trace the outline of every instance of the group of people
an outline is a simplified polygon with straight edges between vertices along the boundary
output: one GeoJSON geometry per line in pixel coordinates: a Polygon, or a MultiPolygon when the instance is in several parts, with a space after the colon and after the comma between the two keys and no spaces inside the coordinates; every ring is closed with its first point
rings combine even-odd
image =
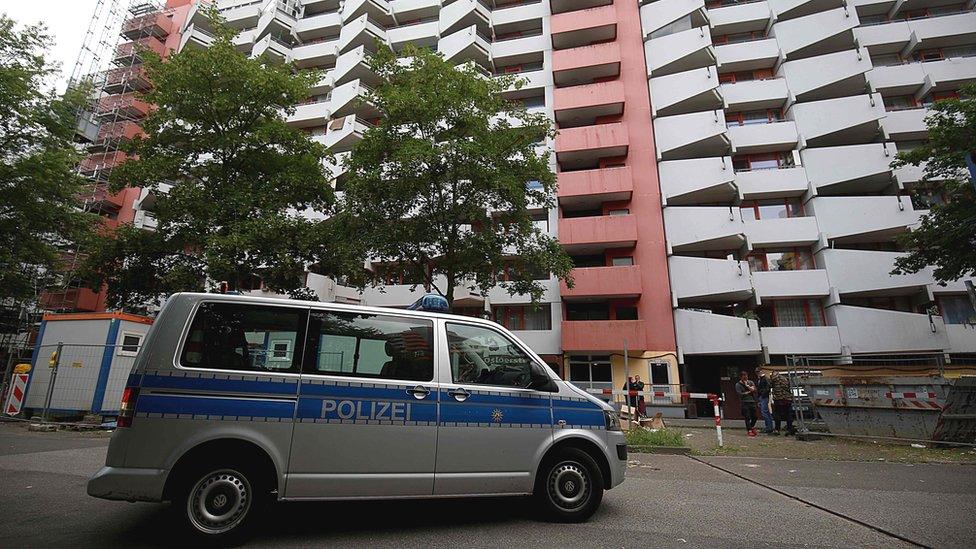
{"type": "Polygon", "coordinates": [[[794,434],[792,405],[793,399],[793,394],[789,379],[781,373],[774,371],[768,372],[758,367],[755,374],[759,382],[754,382],[750,379],[747,371],[743,370],[735,387],[741,403],[742,412],[745,420],[748,436],[753,437],[757,436],[756,426],[758,421],[757,407],[764,421],[763,434],[780,435],[782,423],[786,422],[786,435],[794,434]]]}
{"type": "Polygon", "coordinates": [[[646,403],[644,395],[640,394],[645,390],[645,385],[639,375],[628,377],[622,389],[627,393],[627,401],[632,411],[636,409],[636,414],[638,418],[642,418],[646,417],[646,403]]]}

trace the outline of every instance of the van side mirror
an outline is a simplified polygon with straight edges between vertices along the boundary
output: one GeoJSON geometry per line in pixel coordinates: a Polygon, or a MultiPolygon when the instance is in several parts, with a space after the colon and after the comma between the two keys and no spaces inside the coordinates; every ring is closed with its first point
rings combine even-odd
{"type": "Polygon", "coordinates": [[[527,388],[534,390],[552,392],[558,390],[555,383],[547,373],[543,369],[544,367],[534,363],[531,366],[530,382],[527,388]]]}

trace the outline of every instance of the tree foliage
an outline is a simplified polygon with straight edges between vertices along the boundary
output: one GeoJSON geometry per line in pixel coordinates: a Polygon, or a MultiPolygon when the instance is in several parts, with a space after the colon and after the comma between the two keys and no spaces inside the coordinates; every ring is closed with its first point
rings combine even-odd
{"type": "Polygon", "coordinates": [[[142,187],[154,197],[155,231],[147,232],[125,226],[101,239],[89,256],[86,272],[91,285],[109,284],[110,300],[116,305],[137,310],[174,291],[205,290],[225,280],[232,289],[248,288],[256,278],[275,291],[305,296],[305,273],[308,266],[328,263],[328,227],[302,212],[329,213],[334,201],[333,189],[322,165],[329,153],[301,130],[288,126],[283,116],[308,97],[310,86],[320,76],[311,72],[298,73],[267,58],[252,59],[233,48],[233,34],[211,7],[209,13],[215,37],[211,46],[203,49],[188,48],[163,60],[150,52],[145,52],[147,73],[154,86],[145,99],[157,107],[142,124],[146,135],[131,142],[127,151],[134,155],[112,173],[113,188],[142,187]]]}
{"type": "MultiPolygon", "coordinates": [[[[545,138],[554,136],[552,124],[544,114],[530,113],[520,104],[504,99],[501,92],[523,85],[513,77],[489,78],[472,63],[456,67],[435,52],[410,46],[399,55],[382,46],[370,63],[382,82],[367,98],[383,115],[346,159],[345,195],[340,217],[346,241],[357,244],[359,253],[371,260],[413,273],[415,281],[453,301],[456,287],[465,287],[484,295],[501,281],[511,294],[528,294],[536,302],[545,290],[532,273],[550,273],[567,280],[572,263],[557,241],[534,225],[531,213],[553,207],[556,182],[550,167],[550,152],[542,146],[545,138]]],[[[376,282],[367,277],[356,280],[360,286],[376,282]]]]}
{"type": "Polygon", "coordinates": [[[970,85],[963,90],[962,98],[936,101],[926,119],[929,132],[929,141],[915,149],[899,153],[892,166],[896,168],[908,165],[918,166],[924,164],[924,175],[921,185],[922,189],[943,197],[945,201],[933,205],[928,213],[921,217],[919,226],[903,237],[902,242],[911,253],[897,259],[892,274],[915,273],[928,266],[935,266],[934,277],[941,284],[976,274],[976,197],[966,165],[966,152],[976,154],[976,85],[970,85]]]}
{"type": "Polygon", "coordinates": [[[88,236],[93,226],[93,217],[80,211],[78,200],[84,181],[76,174],[75,167],[80,157],[73,144],[79,107],[85,102],[85,88],[79,87],[59,96],[53,88],[51,81],[59,68],[45,59],[45,49],[52,39],[41,26],[18,27],[13,20],[0,13],[0,303],[11,305],[32,301],[44,284],[53,280],[60,265],[61,249],[88,236]]]}

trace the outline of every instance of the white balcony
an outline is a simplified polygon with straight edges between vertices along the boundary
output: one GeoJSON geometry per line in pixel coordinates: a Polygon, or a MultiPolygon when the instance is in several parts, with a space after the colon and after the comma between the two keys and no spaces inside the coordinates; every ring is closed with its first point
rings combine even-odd
{"type": "Polygon", "coordinates": [[[395,22],[389,0],[344,0],[340,13],[342,22],[346,24],[350,21],[363,16],[367,16],[373,21],[380,25],[388,25],[396,23],[395,22]]]}
{"type": "Polygon", "coordinates": [[[712,157],[696,159],[666,161],[658,163],[658,169],[663,203],[670,206],[699,204],[732,203],[738,195],[730,157],[712,157]]]}
{"type": "Polygon", "coordinates": [[[214,39],[213,35],[203,27],[198,27],[195,25],[191,25],[184,30],[182,35],[179,47],[179,51],[189,48],[195,48],[202,49],[210,47],[214,39]]]}
{"type": "Polygon", "coordinates": [[[668,270],[670,274],[673,306],[698,302],[702,303],[709,302],[735,303],[749,300],[754,294],[748,263],[738,260],[677,256],[673,255],[668,258],[668,270]]]}
{"type": "Polygon", "coordinates": [[[934,62],[928,62],[921,64],[926,74],[924,89],[918,92],[919,96],[932,92],[937,92],[955,89],[965,84],[976,80],[976,57],[956,57],[934,62]]]}
{"type": "Polygon", "coordinates": [[[677,343],[680,355],[739,355],[758,354],[762,352],[762,347],[758,322],[754,320],[685,309],[675,309],[674,319],[677,343]]]}
{"type": "Polygon", "coordinates": [[[885,117],[885,109],[880,94],[871,94],[794,104],[790,109],[787,116],[795,121],[804,146],[813,147],[867,143],[874,141],[882,134],[881,122],[885,117]]]}
{"type": "Polygon", "coordinates": [[[652,117],[673,115],[708,110],[714,110],[723,108],[723,100],[719,90],[718,74],[714,66],[708,67],[662,76],[650,78],[649,83],[651,99],[652,117]]]}
{"type": "Polygon", "coordinates": [[[435,47],[439,38],[439,25],[437,21],[428,22],[401,26],[387,30],[387,37],[392,48],[397,51],[401,50],[408,44],[413,44],[419,47],[427,47],[431,48],[435,47]]]}
{"type": "Polygon", "coordinates": [[[732,44],[718,45],[714,49],[718,65],[724,73],[772,68],[776,65],[780,57],[780,51],[777,41],[771,37],[766,39],[732,44]]]}
{"type": "Polygon", "coordinates": [[[771,15],[767,2],[750,2],[718,7],[708,8],[708,16],[714,35],[721,35],[741,33],[765,30],[769,23],[771,15]]]}
{"type": "Polygon", "coordinates": [[[829,324],[836,325],[842,336],[842,342],[852,354],[867,353],[906,353],[928,351],[943,351],[949,347],[949,341],[942,317],[920,314],[844,305],[835,305],[825,308],[829,324]]]}
{"type": "Polygon", "coordinates": [[[894,21],[889,23],[860,27],[854,30],[859,46],[866,47],[873,55],[899,53],[907,47],[911,38],[911,32],[910,21],[894,21]]]}
{"type": "Polygon", "coordinates": [[[969,45],[976,42],[976,12],[970,11],[963,13],[914,20],[908,22],[911,29],[911,36],[908,44],[901,52],[904,57],[908,57],[910,53],[919,50],[969,45]]]}
{"type": "Polygon", "coordinates": [[[767,0],[770,9],[775,16],[777,21],[783,21],[816,13],[846,6],[847,2],[844,0],[767,0]]]}
{"type": "Polygon", "coordinates": [[[438,25],[439,35],[447,35],[472,25],[479,25],[486,31],[491,25],[491,11],[477,0],[458,0],[440,8],[438,25]]]}
{"type": "Polygon", "coordinates": [[[843,242],[875,242],[890,239],[905,232],[918,221],[919,213],[914,211],[910,199],[896,196],[846,196],[842,197],[817,197],[807,202],[806,207],[815,214],[822,232],[827,239],[843,242]]]}
{"type": "Polygon", "coordinates": [[[853,29],[860,24],[855,10],[842,7],[784,21],[777,21],[772,27],[770,35],[775,37],[786,60],[792,60],[821,55],[853,48],[855,43],[853,29]]]}
{"type": "Polygon", "coordinates": [[[926,74],[924,69],[925,63],[909,63],[900,65],[882,66],[876,66],[867,73],[867,77],[876,91],[886,96],[914,95],[920,91],[925,83],[926,74]]]}
{"type": "Polygon", "coordinates": [[[389,45],[385,30],[368,19],[368,15],[364,14],[353,20],[345,23],[340,32],[338,44],[338,53],[342,54],[363,46],[366,50],[375,51],[377,42],[389,45]]]}
{"type": "Polygon", "coordinates": [[[918,108],[897,110],[888,112],[883,123],[888,136],[892,139],[897,141],[910,140],[922,140],[928,138],[928,129],[924,119],[928,114],[928,109],[920,107],[918,108]]]}
{"type": "Polygon", "coordinates": [[[645,58],[647,65],[647,71],[650,76],[655,77],[715,65],[716,56],[707,27],[699,27],[652,39],[645,42],[645,58]]]}
{"type": "Polygon", "coordinates": [[[232,44],[236,50],[246,54],[250,54],[253,48],[255,41],[255,37],[254,28],[237,33],[232,40],[232,44]]]}
{"type": "Polygon", "coordinates": [[[744,220],[744,231],[747,236],[750,245],[757,247],[787,247],[812,245],[818,241],[820,236],[820,230],[816,219],[812,217],[796,217],[792,218],[751,220],[744,220]]]}
{"type": "Polygon", "coordinates": [[[551,49],[551,41],[549,37],[541,33],[536,35],[498,40],[490,44],[491,59],[495,60],[497,64],[504,65],[526,61],[539,58],[543,52],[551,49]]]}
{"type": "Polygon", "coordinates": [[[893,174],[890,165],[896,153],[895,147],[882,143],[871,144],[810,148],[800,151],[800,155],[810,181],[817,190],[818,194],[823,196],[838,194],[875,194],[887,189],[893,184],[893,174]]]}
{"type": "Polygon", "coordinates": [[[787,82],[785,78],[774,78],[770,79],[746,81],[721,84],[720,93],[725,102],[727,112],[736,112],[766,109],[778,109],[783,108],[789,97],[787,82]]]}
{"type": "Polygon", "coordinates": [[[380,80],[370,67],[368,53],[364,45],[337,56],[334,68],[329,71],[328,77],[331,81],[333,86],[338,86],[355,80],[359,80],[371,86],[379,86],[380,80]]]}
{"type": "Polygon", "coordinates": [[[658,0],[654,2],[643,4],[639,10],[643,33],[647,36],[658,30],[688,16],[693,27],[708,26],[708,19],[705,13],[705,0],[658,0]]]}
{"type": "Polygon", "coordinates": [[[787,121],[758,124],[732,125],[728,127],[728,134],[732,147],[736,154],[751,154],[791,150],[795,148],[798,142],[798,137],[795,122],[788,120],[787,121]]]}
{"type": "Polygon", "coordinates": [[[345,152],[351,150],[362,138],[369,127],[364,121],[359,120],[354,114],[341,119],[335,119],[329,123],[328,130],[324,138],[323,143],[333,152],[345,152]]]}
{"type": "Polygon", "coordinates": [[[447,36],[443,36],[438,43],[438,52],[444,55],[445,59],[458,63],[466,61],[473,61],[487,68],[491,68],[491,45],[478,32],[475,24],[447,36]]]}
{"type": "Polygon", "coordinates": [[[292,59],[297,68],[308,68],[329,66],[335,63],[337,56],[338,43],[335,39],[330,41],[323,41],[306,44],[297,45],[292,48],[292,59]]]}
{"type": "Polygon", "coordinates": [[[730,152],[730,143],[726,128],[724,112],[719,110],[678,115],[657,117],[653,125],[658,160],[669,160],[716,156],[724,156],[730,152]]]}
{"type": "Polygon", "coordinates": [[[736,172],[734,180],[742,198],[748,200],[758,200],[802,196],[809,188],[807,173],[803,167],[790,167],[788,168],[741,171],[736,172]]]}
{"type": "Polygon", "coordinates": [[[255,39],[259,40],[267,35],[280,36],[290,35],[297,20],[293,14],[277,8],[277,2],[266,4],[258,20],[255,30],[255,39]]]}
{"type": "Polygon", "coordinates": [[[819,269],[812,269],[808,270],[793,270],[752,272],[752,276],[755,289],[761,300],[768,299],[818,298],[828,296],[830,292],[830,284],[828,280],[828,271],[819,269]]]}
{"type": "Polygon", "coordinates": [[[332,90],[329,108],[332,117],[339,118],[354,114],[363,119],[367,120],[379,117],[381,113],[373,104],[365,100],[369,89],[359,79],[336,87],[332,90]]]}
{"type": "Polygon", "coordinates": [[[289,125],[302,128],[309,127],[317,127],[326,125],[330,118],[329,101],[320,101],[311,103],[296,105],[294,113],[287,116],[286,121],[289,125]]]}
{"type": "Polygon", "coordinates": [[[668,253],[739,250],[744,248],[746,241],[744,224],[738,207],[701,207],[682,206],[664,208],[664,219],[668,253]]]}
{"type": "Polygon", "coordinates": [[[290,62],[292,53],[289,45],[281,41],[273,35],[269,34],[256,41],[251,51],[251,57],[257,58],[262,57],[278,63],[286,63],[290,62]]]}
{"type": "MultiPolygon", "coordinates": [[[[262,14],[262,3],[252,3],[225,9],[220,9],[220,14],[226,24],[232,28],[239,29],[249,29],[257,26],[262,14]]],[[[204,3],[201,2],[195,2],[196,7],[204,3]]]]}
{"type": "Polygon", "coordinates": [[[976,327],[966,324],[946,324],[946,329],[948,334],[949,344],[951,353],[976,353],[976,327]]]}
{"type": "Polygon", "coordinates": [[[840,335],[836,326],[816,326],[814,327],[764,327],[760,329],[762,344],[770,355],[799,354],[805,354],[838,355],[842,353],[840,335]]]}
{"type": "Polygon", "coordinates": [[[826,248],[818,252],[818,261],[829,273],[833,285],[841,296],[865,297],[876,296],[910,295],[926,291],[928,286],[934,283],[932,268],[926,268],[915,274],[891,275],[896,259],[906,254],[894,252],[826,248]]]}
{"type": "Polygon", "coordinates": [[[305,17],[296,21],[294,28],[295,35],[302,41],[316,40],[329,37],[334,37],[339,34],[342,24],[342,19],[338,12],[331,12],[305,17]]]}
{"type": "Polygon", "coordinates": [[[785,77],[789,84],[789,88],[796,101],[813,101],[863,93],[867,86],[867,72],[873,68],[867,50],[851,49],[810,58],[800,59],[783,63],[779,70],[779,74],[785,77]]]}

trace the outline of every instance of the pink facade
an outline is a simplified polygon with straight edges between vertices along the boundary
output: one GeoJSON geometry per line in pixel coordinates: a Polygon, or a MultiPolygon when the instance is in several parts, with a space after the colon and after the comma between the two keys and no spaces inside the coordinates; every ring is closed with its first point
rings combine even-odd
{"type": "Polygon", "coordinates": [[[610,320],[567,320],[562,323],[562,346],[564,351],[618,351],[625,339],[631,352],[675,353],[676,348],[660,192],[653,135],[639,3],[631,0],[615,0],[611,5],[555,14],[550,21],[553,36],[554,110],[560,128],[556,143],[560,190],[557,195],[563,212],[559,224],[560,240],[570,254],[605,257],[606,266],[574,269],[576,284],[571,290],[563,284],[561,291],[567,314],[575,300],[606,301],[610,309],[610,320]],[[638,320],[613,320],[618,303],[636,306],[638,320]],[[626,257],[620,264],[612,260],[626,257]]]}

